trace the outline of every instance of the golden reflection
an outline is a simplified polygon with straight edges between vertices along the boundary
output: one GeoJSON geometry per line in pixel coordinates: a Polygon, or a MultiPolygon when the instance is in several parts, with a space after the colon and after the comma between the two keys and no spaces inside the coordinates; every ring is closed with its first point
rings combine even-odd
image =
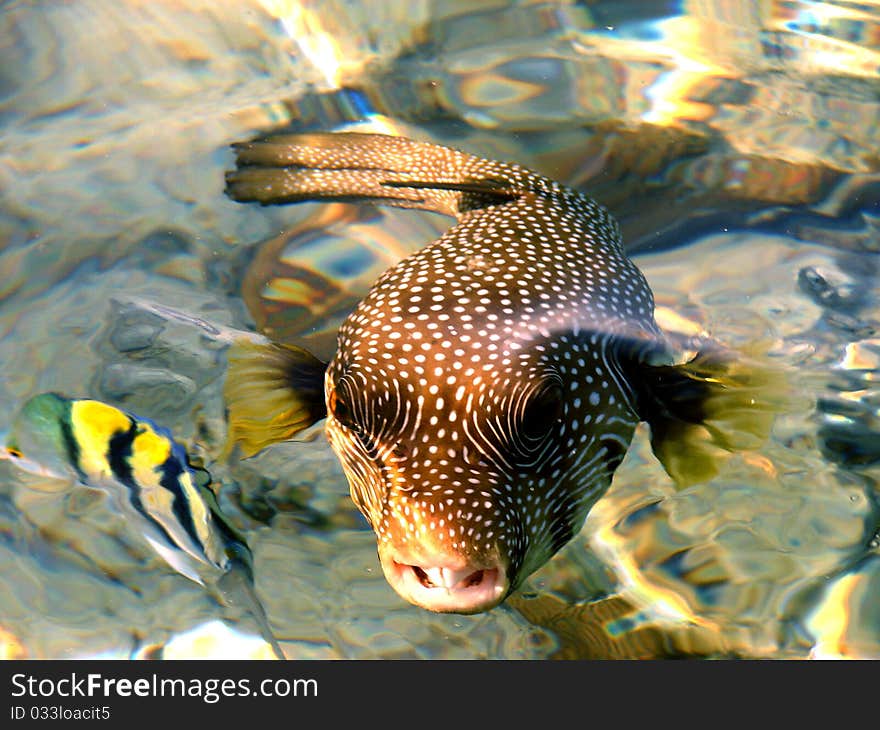
{"type": "Polygon", "coordinates": [[[693,612],[684,598],[672,590],[652,583],[641,570],[634,556],[619,549],[621,540],[615,540],[610,529],[605,529],[597,537],[605,549],[614,552],[616,558],[613,563],[613,569],[624,588],[623,593],[633,599],[638,605],[643,606],[660,620],[665,619],[674,623],[686,623],[717,630],[717,624],[693,612]]]}
{"type": "Polygon", "coordinates": [[[385,134],[395,136],[408,136],[405,126],[392,118],[378,113],[370,113],[365,121],[359,122],[356,126],[358,131],[364,132],[385,134]]]}
{"type": "Polygon", "coordinates": [[[595,659],[656,659],[676,657],[692,657],[725,656],[733,650],[720,635],[712,631],[691,625],[662,626],[653,621],[639,608],[622,596],[615,595],[585,604],[568,604],[554,595],[538,595],[533,597],[517,594],[508,599],[508,604],[522,615],[529,623],[549,631],[558,644],[549,658],[564,660],[595,659]]]}
{"type": "Polygon", "coordinates": [[[594,520],[603,525],[594,535],[592,544],[597,553],[600,553],[604,562],[611,567],[621,586],[621,594],[650,614],[657,623],[669,622],[676,624],[684,623],[714,630],[720,629],[716,623],[698,615],[691,608],[685,598],[669,588],[652,583],[648,576],[641,570],[637,555],[629,550],[630,540],[618,533],[616,519],[602,519],[603,504],[600,502],[594,509],[594,520]]]}
{"type": "Polygon", "coordinates": [[[682,335],[694,337],[706,336],[707,332],[700,323],[686,317],[672,308],[664,305],[657,305],[654,312],[656,321],[662,330],[669,332],[674,332],[682,335]]]}
{"type": "Polygon", "coordinates": [[[844,354],[837,367],[846,370],[863,370],[867,371],[880,369],[880,339],[872,339],[848,343],[845,348],[844,354]]]}
{"type": "Polygon", "coordinates": [[[678,70],[663,73],[645,94],[653,102],[650,110],[644,113],[641,118],[647,122],[665,126],[671,126],[683,120],[696,121],[708,121],[717,112],[712,105],[691,100],[692,92],[704,79],[704,75],[678,70]]]}
{"type": "MultiPolygon", "coordinates": [[[[162,647],[162,659],[191,659],[195,658],[210,659],[275,659],[270,646],[260,637],[241,634],[220,621],[214,620],[196,627],[186,632],[177,634],[162,647]]],[[[155,652],[155,647],[148,647],[149,651],[155,652]]]]}
{"type": "Polygon", "coordinates": [[[807,626],[817,639],[810,653],[812,659],[832,659],[855,658],[848,648],[845,638],[851,615],[851,602],[861,579],[858,574],[849,574],[838,580],[828,591],[823,601],[807,622],[807,626]]]}
{"type": "Polygon", "coordinates": [[[268,13],[279,20],[286,33],[298,46],[304,55],[321,73],[330,89],[339,89],[346,63],[344,53],[337,40],[324,29],[324,21],[320,14],[306,8],[300,0],[257,0],[268,13]]]}
{"type": "Polygon", "coordinates": [[[15,635],[0,626],[0,660],[23,659],[27,657],[27,652],[22,644],[15,635]]]}
{"type": "Polygon", "coordinates": [[[761,470],[771,479],[777,479],[779,475],[778,470],[770,459],[761,454],[750,452],[745,452],[741,454],[741,458],[748,464],[761,470]]]}
{"type": "Polygon", "coordinates": [[[468,77],[461,82],[461,92],[463,100],[468,104],[479,107],[487,107],[504,106],[512,104],[520,104],[530,99],[537,98],[547,91],[542,85],[510,78],[494,73],[489,73],[468,77]]]}
{"type": "Polygon", "coordinates": [[[694,92],[705,83],[707,78],[737,78],[741,75],[737,70],[727,67],[714,58],[715,47],[709,47],[710,39],[700,18],[692,17],[675,17],[655,22],[659,40],[640,40],[636,42],[603,36],[590,39],[590,45],[597,44],[602,53],[614,58],[662,64],[665,68],[654,83],[643,92],[649,108],[640,115],[643,121],[663,126],[673,126],[684,120],[695,121],[707,121],[715,115],[716,109],[712,104],[693,100],[700,95],[694,92]]]}
{"type": "MultiPolygon", "coordinates": [[[[279,21],[285,33],[298,47],[304,56],[322,76],[328,90],[338,90],[345,87],[347,79],[356,78],[363,70],[367,57],[347,52],[341,39],[346,38],[333,25],[333,19],[324,8],[311,9],[301,0],[256,0],[268,13],[279,21]]],[[[401,136],[406,133],[402,125],[386,115],[370,112],[363,119],[355,124],[359,131],[401,136]]]]}
{"type": "Polygon", "coordinates": [[[773,3],[772,16],[767,18],[765,27],[769,30],[798,36],[803,46],[805,63],[813,73],[838,73],[842,69],[846,69],[847,74],[875,78],[880,67],[880,52],[866,47],[870,43],[872,33],[877,34],[878,20],[874,12],[855,6],[847,7],[827,2],[778,2],[773,3]],[[864,45],[860,46],[851,39],[861,40],[864,45]],[[845,35],[846,40],[834,36],[845,35]]]}
{"type": "Polygon", "coordinates": [[[394,210],[381,213],[347,204],[335,203],[323,207],[280,235],[261,244],[245,272],[242,284],[242,296],[260,332],[278,341],[299,343],[324,357],[330,357],[335,350],[336,332],[344,317],[348,315],[382,272],[413,251],[414,243],[435,238],[437,228],[424,219],[409,217],[394,210]]]}

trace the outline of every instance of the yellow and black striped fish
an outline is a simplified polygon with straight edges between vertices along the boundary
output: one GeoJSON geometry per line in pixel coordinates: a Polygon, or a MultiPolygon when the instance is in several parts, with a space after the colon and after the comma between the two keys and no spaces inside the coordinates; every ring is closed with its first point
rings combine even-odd
{"type": "Polygon", "coordinates": [[[97,400],[71,399],[55,393],[43,393],[28,400],[12,424],[3,456],[25,470],[46,476],[75,479],[88,486],[107,489],[131,525],[135,526],[155,551],[176,571],[199,584],[217,587],[225,604],[240,604],[255,617],[262,634],[280,659],[285,657],[268,627],[266,616],[253,591],[253,558],[244,538],[220,513],[207,471],[191,466],[186,452],[166,428],[97,400]]]}

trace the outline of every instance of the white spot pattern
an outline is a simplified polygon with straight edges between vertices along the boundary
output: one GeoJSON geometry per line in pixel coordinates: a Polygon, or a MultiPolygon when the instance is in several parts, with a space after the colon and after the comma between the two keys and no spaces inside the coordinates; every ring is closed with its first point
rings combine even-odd
{"type": "Polygon", "coordinates": [[[653,295],[643,276],[622,251],[618,227],[606,210],[586,196],[518,166],[481,159],[443,147],[378,135],[305,135],[285,150],[291,164],[278,179],[266,179],[266,194],[288,199],[357,197],[391,205],[426,208],[456,216],[459,222],[440,238],[384,273],[340,329],[337,352],[327,371],[328,435],[348,474],[353,497],[383,543],[421,543],[478,561],[493,555],[506,562],[511,589],[576,534],[591,506],[605,491],[637,424],[633,392],[618,356],[623,342],[629,358],[662,342],[653,317],[653,295]]]}

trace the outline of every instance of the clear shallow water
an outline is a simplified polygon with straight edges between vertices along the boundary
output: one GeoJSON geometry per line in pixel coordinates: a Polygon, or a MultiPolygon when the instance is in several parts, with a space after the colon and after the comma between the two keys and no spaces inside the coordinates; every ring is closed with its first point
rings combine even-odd
{"type": "MultiPolygon", "coordinates": [[[[877,466],[880,461],[878,234],[880,99],[877,8],[855,3],[480,3],[386,3],[380,9],[345,3],[6,3],[0,15],[6,45],[0,50],[0,332],[0,429],[28,396],[47,390],[100,398],[161,422],[210,465],[228,515],[246,530],[257,564],[257,588],[281,644],[290,657],[879,656],[877,466]],[[256,327],[327,352],[336,322],[386,266],[429,240],[449,222],[433,215],[311,205],[263,210],[234,204],[221,195],[229,143],[277,128],[334,129],[355,123],[450,144],[484,156],[516,161],[590,192],[620,219],[628,246],[656,292],[661,324],[672,330],[702,329],[731,346],[767,340],[775,357],[790,365],[805,403],[777,423],[773,438],[761,452],[735,458],[717,479],[676,494],[641,435],[581,534],[503,608],[475,617],[437,616],[401,603],[382,578],[372,536],[350,503],[340,467],[318,431],[311,442],[279,445],[240,465],[212,464],[225,432],[220,394],[230,331],[256,327]]],[[[0,642],[9,656],[253,656],[264,651],[251,624],[166,567],[91,489],[35,481],[0,461],[0,642]]]]}

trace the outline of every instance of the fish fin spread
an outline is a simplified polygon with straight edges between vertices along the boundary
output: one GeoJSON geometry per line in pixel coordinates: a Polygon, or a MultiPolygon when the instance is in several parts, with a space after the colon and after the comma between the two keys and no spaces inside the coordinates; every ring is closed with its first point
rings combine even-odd
{"type": "Polygon", "coordinates": [[[326,416],[323,380],[327,365],[302,348],[283,344],[246,342],[238,341],[230,347],[229,366],[224,386],[224,396],[227,414],[228,431],[226,444],[221,455],[225,459],[237,444],[244,457],[252,456],[271,444],[291,438],[326,416]]]}
{"type": "Polygon", "coordinates": [[[239,202],[258,202],[264,205],[292,203],[309,200],[367,201],[390,206],[425,209],[459,218],[467,211],[508,202],[525,193],[562,193],[563,189],[557,183],[516,165],[487,160],[442,146],[389,135],[356,133],[281,134],[235,145],[237,170],[226,173],[226,195],[239,202]]]}
{"type": "Polygon", "coordinates": [[[776,415],[792,403],[788,382],[782,369],[763,358],[721,349],[710,349],[700,352],[688,362],[676,365],[643,365],[641,376],[645,387],[640,397],[640,415],[650,425],[652,450],[679,488],[710,479],[718,473],[723,463],[732,453],[756,449],[768,438],[776,415]]]}

